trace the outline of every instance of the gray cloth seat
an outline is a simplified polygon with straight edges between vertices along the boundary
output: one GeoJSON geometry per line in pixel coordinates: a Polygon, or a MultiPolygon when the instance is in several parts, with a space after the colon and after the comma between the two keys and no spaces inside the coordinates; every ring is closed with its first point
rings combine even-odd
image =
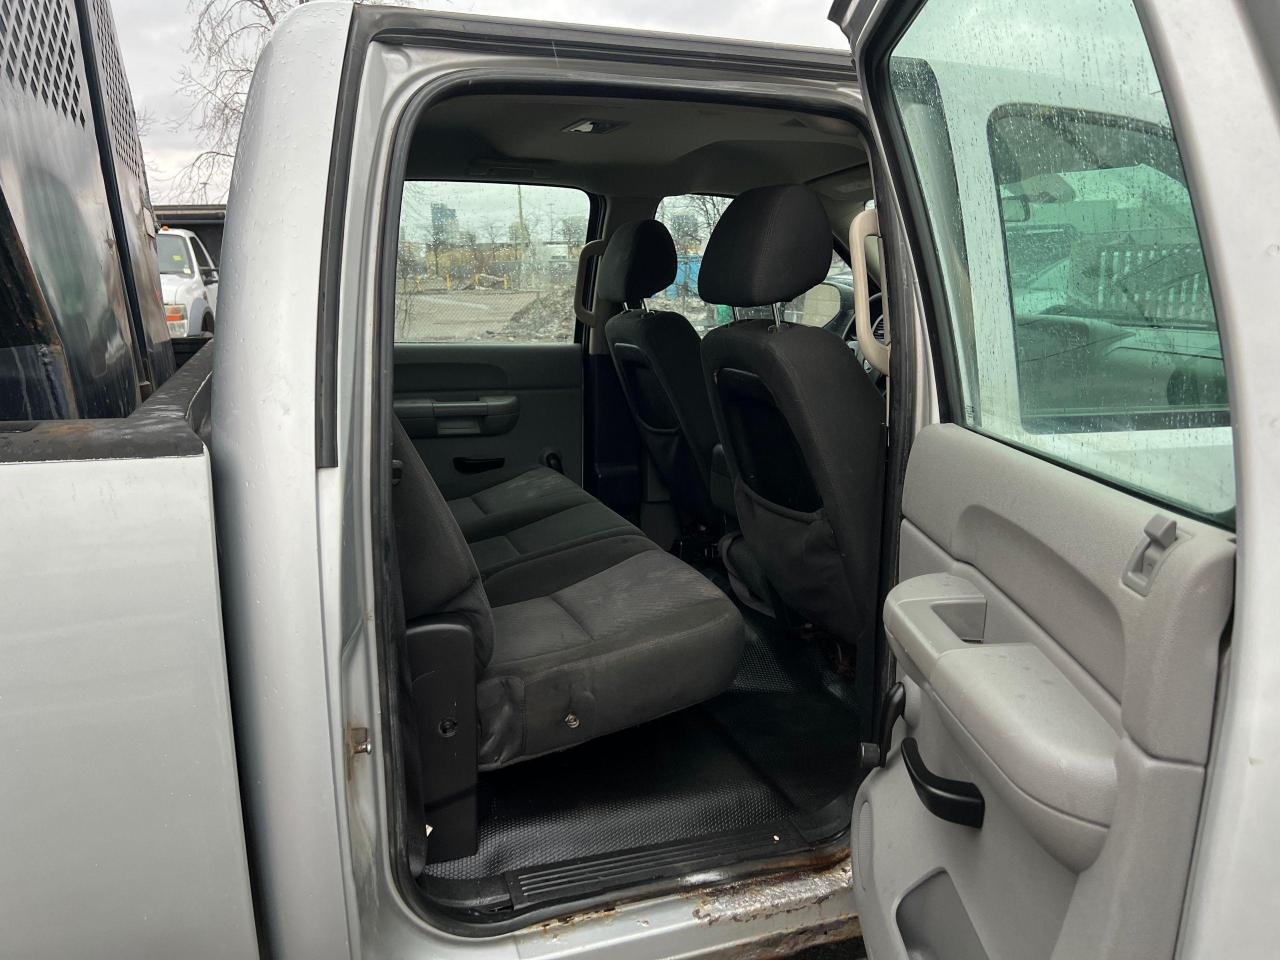
{"type": "Polygon", "coordinates": [[[512,565],[568,547],[614,536],[641,534],[636,527],[601,503],[564,475],[545,467],[538,466],[465,497],[448,500],[448,506],[470,547],[481,574],[486,577],[512,565]]]}
{"type": "Polygon", "coordinates": [[[626,400],[656,470],[666,486],[673,504],[686,522],[714,528],[722,525],[723,515],[714,504],[710,492],[712,450],[719,442],[700,363],[700,338],[688,320],[677,312],[644,310],[642,300],[668,287],[676,277],[677,259],[672,237],[660,222],[650,219],[623,224],[614,232],[599,265],[597,295],[628,307],[605,322],[604,332],[626,400]]]}
{"type": "Polygon", "coordinates": [[[603,549],[611,544],[589,544],[584,561],[600,569],[586,578],[562,577],[563,585],[542,595],[493,607],[496,651],[481,673],[477,696],[482,725],[480,752],[482,770],[566,748],[699,703],[725,690],[731,681],[744,644],[744,628],[738,609],[705,577],[650,542],[634,544],[634,553],[620,560],[603,549]]]}
{"type": "MultiPolygon", "coordinates": [[[[641,535],[628,533],[569,545],[558,551],[522,559],[483,579],[454,515],[398,421],[394,422],[393,455],[402,462],[401,478],[393,490],[397,551],[406,621],[452,615],[467,624],[475,638],[480,769],[492,769],[569,747],[693,705],[728,687],[746,639],[743,623],[735,605],[706,578],[641,535]]],[[[414,704],[426,722],[432,716],[424,706],[414,704]]]]}
{"type": "MultiPolygon", "coordinates": [[[[711,331],[702,341],[702,358],[713,409],[729,461],[741,534],[775,592],[787,607],[853,646],[859,704],[867,711],[873,703],[884,458],[883,400],[845,341],[827,330],[765,320],[747,320],[711,331]]],[[[832,257],[832,231],[819,199],[804,186],[764,187],[746,192],[729,205],[710,238],[700,270],[700,294],[706,301],[734,306],[785,304],[824,279],[832,257]]]]}
{"type": "Polygon", "coordinates": [[[563,474],[544,466],[531,466],[513,477],[497,481],[469,495],[448,500],[449,508],[468,539],[481,539],[504,527],[509,528],[548,516],[561,510],[593,501],[592,496],[563,474]]]}

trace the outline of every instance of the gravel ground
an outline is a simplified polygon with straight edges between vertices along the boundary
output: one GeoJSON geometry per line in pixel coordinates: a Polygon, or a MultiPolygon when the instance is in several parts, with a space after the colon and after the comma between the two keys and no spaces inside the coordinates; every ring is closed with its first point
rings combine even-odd
{"type": "Polygon", "coordinates": [[[572,313],[572,292],[556,290],[544,293],[520,291],[462,290],[448,292],[400,293],[397,299],[396,338],[399,342],[485,341],[492,342],[566,342],[572,339],[574,324],[572,313]]]}

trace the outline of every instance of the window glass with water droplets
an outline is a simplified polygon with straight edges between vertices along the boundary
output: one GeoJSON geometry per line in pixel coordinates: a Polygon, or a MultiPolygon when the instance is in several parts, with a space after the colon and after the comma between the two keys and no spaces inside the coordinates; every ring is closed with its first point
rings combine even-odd
{"type": "Polygon", "coordinates": [[[960,403],[956,418],[973,429],[1224,525],[1234,524],[1234,475],[1226,379],[1213,299],[1185,173],[1155,68],[1131,0],[929,0],[895,46],[888,63],[893,99],[913,162],[939,265],[960,403]]]}

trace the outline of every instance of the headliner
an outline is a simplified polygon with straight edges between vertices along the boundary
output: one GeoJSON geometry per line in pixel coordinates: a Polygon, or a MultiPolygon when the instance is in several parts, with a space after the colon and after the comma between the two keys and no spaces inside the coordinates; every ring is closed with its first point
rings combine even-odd
{"type": "Polygon", "coordinates": [[[522,94],[502,95],[487,94],[452,98],[425,112],[413,137],[406,178],[536,183],[572,186],[600,195],[657,197],[693,193],[733,196],[752,187],[776,183],[809,183],[832,208],[851,208],[872,195],[862,134],[847,121],[795,111],[703,102],[522,94]],[[604,134],[568,133],[565,128],[585,119],[611,121],[619,125],[604,134]]]}

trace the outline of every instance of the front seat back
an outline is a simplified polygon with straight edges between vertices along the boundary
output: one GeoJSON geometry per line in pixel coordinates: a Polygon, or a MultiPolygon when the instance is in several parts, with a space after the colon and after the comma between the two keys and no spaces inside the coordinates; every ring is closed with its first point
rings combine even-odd
{"type": "Polygon", "coordinates": [[[608,320],[603,330],[628,404],[656,470],[663,481],[682,520],[707,527],[717,527],[720,516],[709,497],[712,449],[719,442],[701,368],[699,336],[681,313],[645,310],[642,300],[670,286],[676,278],[677,257],[672,238],[663,224],[652,219],[628,223],[618,228],[611,237],[598,269],[597,292],[604,299],[622,304],[627,308],[608,320]]]}
{"type": "MultiPolygon", "coordinates": [[[[743,537],[775,590],[789,608],[853,646],[860,708],[869,710],[873,693],[884,447],[883,402],[852,351],[838,335],[822,329],[763,319],[737,322],[710,332],[701,343],[706,382],[733,478],[735,502],[743,537]]],[[[701,265],[699,291],[705,301],[739,307],[775,306],[796,298],[826,278],[832,254],[832,233],[820,200],[804,186],[779,186],[750,190],[732,201],[712,234],[701,265]]]]}

